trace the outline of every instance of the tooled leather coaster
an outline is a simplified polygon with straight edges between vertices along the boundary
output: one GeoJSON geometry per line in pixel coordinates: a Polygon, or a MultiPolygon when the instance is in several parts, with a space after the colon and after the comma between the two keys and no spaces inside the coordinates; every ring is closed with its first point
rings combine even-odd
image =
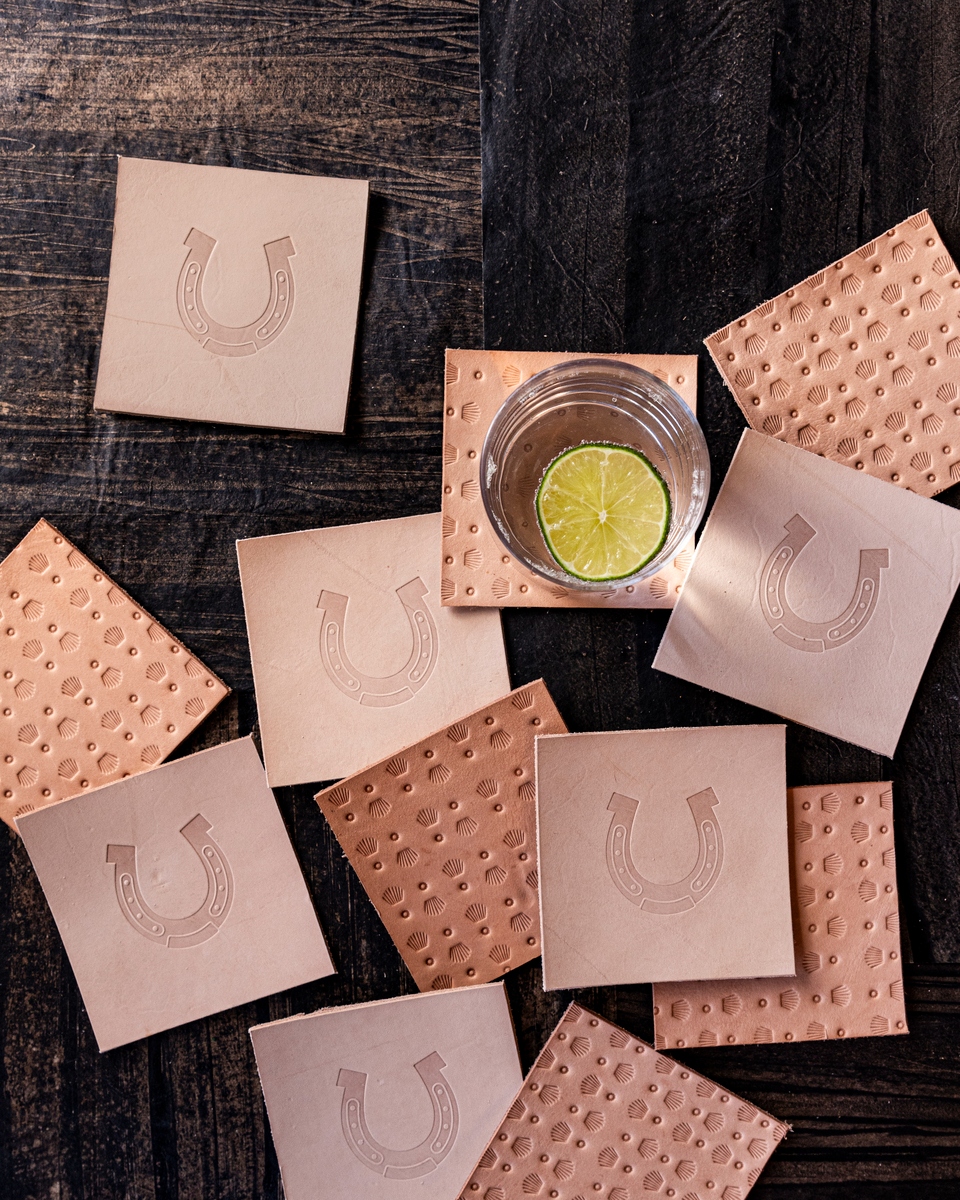
{"type": "Polygon", "coordinates": [[[704,342],[749,423],[755,429],[926,496],[934,496],[960,478],[960,277],[928,213],[924,210],[708,337],[704,342]]]}
{"type": "Polygon", "coordinates": [[[668,980],[784,975],[794,968],[788,865],[784,725],[764,725],[577,733],[536,739],[538,835],[544,986],[546,990],[668,980]]]}
{"type": "Polygon", "coordinates": [[[486,1144],[523,1079],[504,985],[496,983],[452,992],[413,995],[314,1012],[254,1027],[250,1032],[287,1200],[369,1200],[405,1200],[413,1193],[450,1200],[486,1144]]]}
{"type": "Polygon", "coordinates": [[[672,1048],[906,1034],[892,814],[892,784],[873,783],[795,788],[788,791],[791,832],[796,976],[777,979],[739,979],[689,984],[663,983],[654,986],[654,1012],[657,1047],[672,1048]]]}
{"type": "Polygon", "coordinates": [[[230,691],[219,679],[46,520],[41,520],[0,564],[0,670],[0,749],[4,757],[0,817],[13,828],[15,817],[157,765],[173,751],[230,691]]]}
{"type": "Polygon", "coordinates": [[[951,507],[911,493],[746,428],[702,534],[694,564],[654,660],[654,667],[885,755],[892,756],[933,645],[960,582],[960,515],[951,507]]]}
{"type": "Polygon", "coordinates": [[[567,730],[542,680],[538,679],[315,796],[421,991],[483,983],[540,955],[534,767],[535,736],[567,730]]]}
{"type": "Polygon", "coordinates": [[[120,158],[109,284],[94,408],[139,415],[343,433],[355,338],[368,200],[367,181],[181,163],[120,158]]]}
{"type": "Polygon", "coordinates": [[[253,742],[249,737],[222,744],[19,818],[19,830],[61,935],[101,1051],[332,974],[333,967],[295,855],[253,742]]]}
{"type": "Polygon", "coordinates": [[[522,1200],[531,1194],[568,1200],[640,1200],[654,1193],[680,1200],[744,1200],[789,1126],[585,1008],[572,1003],[555,1029],[462,1192],[459,1200],[522,1200]]]}
{"type": "MultiPolygon", "coordinates": [[[[648,580],[590,593],[576,592],[539,577],[507,553],[483,511],[478,477],[480,453],[487,431],[506,398],[521,383],[547,367],[585,357],[581,354],[448,349],[446,353],[443,466],[443,530],[441,599],[444,606],[615,608],[670,608],[676,602],[693,555],[693,538],[679,551],[672,562],[648,580]]],[[[697,356],[663,355],[589,355],[627,363],[645,369],[673,387],[692,410],[696,410],[697,356]]]]}
{"type": "Polygon", "coordinates": [[[488,610],[452,611],[441,608],[438,549],[441,539],[441,513],[305,530],[238,541],[237,549],[266,769],[272,787],[347,777],[454,719],[465,709],[494,701],[510,687],[499,612],[488,610]]]}

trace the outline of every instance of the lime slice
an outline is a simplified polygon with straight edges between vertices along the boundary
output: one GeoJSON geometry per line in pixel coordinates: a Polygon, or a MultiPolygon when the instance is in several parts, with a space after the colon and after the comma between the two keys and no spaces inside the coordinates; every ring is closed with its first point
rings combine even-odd
{"type": "Polygon", "coordinates": [[[550,554],[565,571],[576,578],[591,581],[613,580],[630,576],[652,559],[665,542],[670,520],[670,497],[662,477],[643,455],[628,447],[609,444],[584,444],[565,451],[550,463],[538,488],[536,502],[538,520],[550,554]]]}

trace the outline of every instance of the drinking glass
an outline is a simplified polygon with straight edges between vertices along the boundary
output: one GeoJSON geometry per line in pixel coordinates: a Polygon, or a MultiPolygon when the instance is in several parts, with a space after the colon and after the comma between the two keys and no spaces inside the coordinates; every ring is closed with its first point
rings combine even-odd
{"type": "Polygon", "coordinates": [[[690,408],[672,388],[650,373],[629,363],[587,358],[557,364],[534,375],[509,395],[488,429],[481,453],[480,486],[485,511],[506,550],[537,575],[575,591],[604,591],[648,578],[669,561],[695,530],[704,514],[710,483],[709,457],[703,433],[690,408]],[[548,465],[562,452],[584,443],[607,443],[631,447],[641,452],[659,472],[670,494],[671,514],[666,540],[658,553],[632,576],[610,581],[586,581],[567,574],[551,556],[542,535],[535,508],[536,493],[548,465]]]}

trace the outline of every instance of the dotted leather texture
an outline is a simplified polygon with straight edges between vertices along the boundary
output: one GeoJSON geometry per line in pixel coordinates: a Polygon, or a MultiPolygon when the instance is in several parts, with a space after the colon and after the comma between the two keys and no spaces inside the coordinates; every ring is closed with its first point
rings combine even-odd
{"type": "Polygon", "coordinates": [[[654,1017],[657,1047],[673,1048],[891,1035],[908,1033],[904,1004],[892,817],[892,784],[872,783],[789,789],[788,796],[791,837],[796,977],[657,984],[654,988],[654,1017]]]}
{"type": "Polygon", "coordinates": [[[956,268],[926,209],[705,339],[705,344],[752,428],[931,498],[960,479],[960,279],[956,268]]]}
{"type": "Polygon", "coordinates": [[[0,565],[0,749],[2,753],[0,816],[12,828],[18,816],[155,766],[170,754],[230,691],[224,684],[47,521],[41,520],[0,565]]]}
{"type": "Polygon", "coordinates": [[[566,727],[541,679],[515,691],[379,763],[318,794],[316,798],[421,991],[487,983],[540,954],[534,767],[534,738],[540,734],[566,733],[566,727]]]}
{"type": "Polygon", "coordinates": [[[520,1200],[531,1195],[564,1200],[640,1200],[653,1194],[687,1200],[744,1200],[788,1127],[752,1105],[586,1009],[572,1004],[554,1031],[460,1196],[460,1200],[520,1200]]]}
{"type": "MultiPolygon", "coordinates": [[[[648,580],[592,593],[574,592],[537,576],[507,553],[486,516],[480,495],[479,476],[480,453],[487,431],[507,396],[534,374],[556,364],[585,357],[574,353],[517,352],[466,350],[446,350],[442,508],[443,518],[441,604],[445,606],[613,608],[671,608],[675,603],[692,560],[693,539],[682,548],[670,565],[648,580]]],[[[696,409],[697,356],[643,355],[588,355],[623,362],[643,368],[670,385],[695,413],[696,409]]],[[[531,500],[539,481],[531,479],[531,500]]]]}

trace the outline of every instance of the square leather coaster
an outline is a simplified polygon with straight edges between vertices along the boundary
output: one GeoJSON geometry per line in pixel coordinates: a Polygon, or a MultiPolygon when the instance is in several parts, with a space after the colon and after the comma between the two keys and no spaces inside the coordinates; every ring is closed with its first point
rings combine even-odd
{"type": "Polygon", "coordinates": [[[531,1194],[585,1200],[596,1195],[606,1200],[641,1200],[653,1194],[689,1199],[744,1200],[789,1127],[762,1110],[587,1009],[572,1003],[549,1039],[461,1193],[460,1200],[523,1200],[531,1194]]]}
{"type": "Polygon", "coordinates": [[[537,738],[537,809],[544,986],[546,990],[655,981],[791,974],[794,964],[790,895],[783,725],[752,725],[574,734],[537,738]]]}
{"type": "Polygon", "coordinates": [[[502,983],[441,994],[415,995],[317,1012],[255,1027],[250,1031],[287,1200],[368,1200],[401,1200],[410,1196],[451,1198],[494,1131],[522,1078],[510,1013],[502,983]]]}
{"type": "Polygon", "coordinates": [[[327,780],[349,775],[461,716],[465,709],[491,702],[508,691],[509,681],[499,613],[492,611],[450,611],[440,607],[439,547],[442,516],[438,513],[263,537],[238,542],[238,556],[266,768],[272,787],[327,780]]]}
{"type": "Polygon", "coordinates": [[[316,796],[317,800],[421,991],[486,982],[540,955],[534,770],[535,737],[567,731],[542,679],[521,688],[316,796]]]}
{"type": "Polygon", "coordinates": [[[586,357],[621,361],[645,369],[673,387],[692,410],[696,412],[697,357],[692,355],[605,355],[448,349],[446,353],[443,468],[442,604],[452,606],[605,608],[610,607],[668,608],[675,604],[692,557],[693,538],[661,572],[638,584],[612,586],[608,592],[579,593],[540,578],[507,553],[483,511],[478,478],[480,452],[489,427],[506,398],[522,382],[549,366],[586,357]]]}
{"type": "Polygon", "coordinates": [[[343,432],[355,337],[367,212],[368,182],[231,168],[120,158],[108,296],[94,408],[138,415],[337,433],[343,432]]]}
{"type": "Polygon", "coordinates": [[[0,816],[12,829],[18,816],[132,774],[148,770],[170,754],[230,692],[224,684],[52,525],[42,519],[0,564],[0,670],[0,751],[4,759],[0,816]]]}
{"type": "Polygon", "coordinates": [[[960,580],[960,512],[914,494],[746,429],[704,530],[683,595],[672,615],[653,664],[656,668],[888,756],[892,755],[934,642],[960,580]]]}
{"type": "Polygon", "coordinates": [[[928,213],[925,209],[705,339],[705,344],[752,428],[928,497],[960,480],[960,277],[928,213]]]}
{"type": "Polygon", "coordinates": [[[332,974],[334,970],[295,855],[251,738],[223,744],[19,818],[17,824],[61,935],[101,1051],[332,974]]]}
{"type": "Polygon", "coordinates": [[[892,784],[870,783],[789,789],[796,976],[762,980],[742,979],[687,984],[659,983],[654,986],[654,1024],[659,1049],[906,1034],[892,814],[892,784]]]}

